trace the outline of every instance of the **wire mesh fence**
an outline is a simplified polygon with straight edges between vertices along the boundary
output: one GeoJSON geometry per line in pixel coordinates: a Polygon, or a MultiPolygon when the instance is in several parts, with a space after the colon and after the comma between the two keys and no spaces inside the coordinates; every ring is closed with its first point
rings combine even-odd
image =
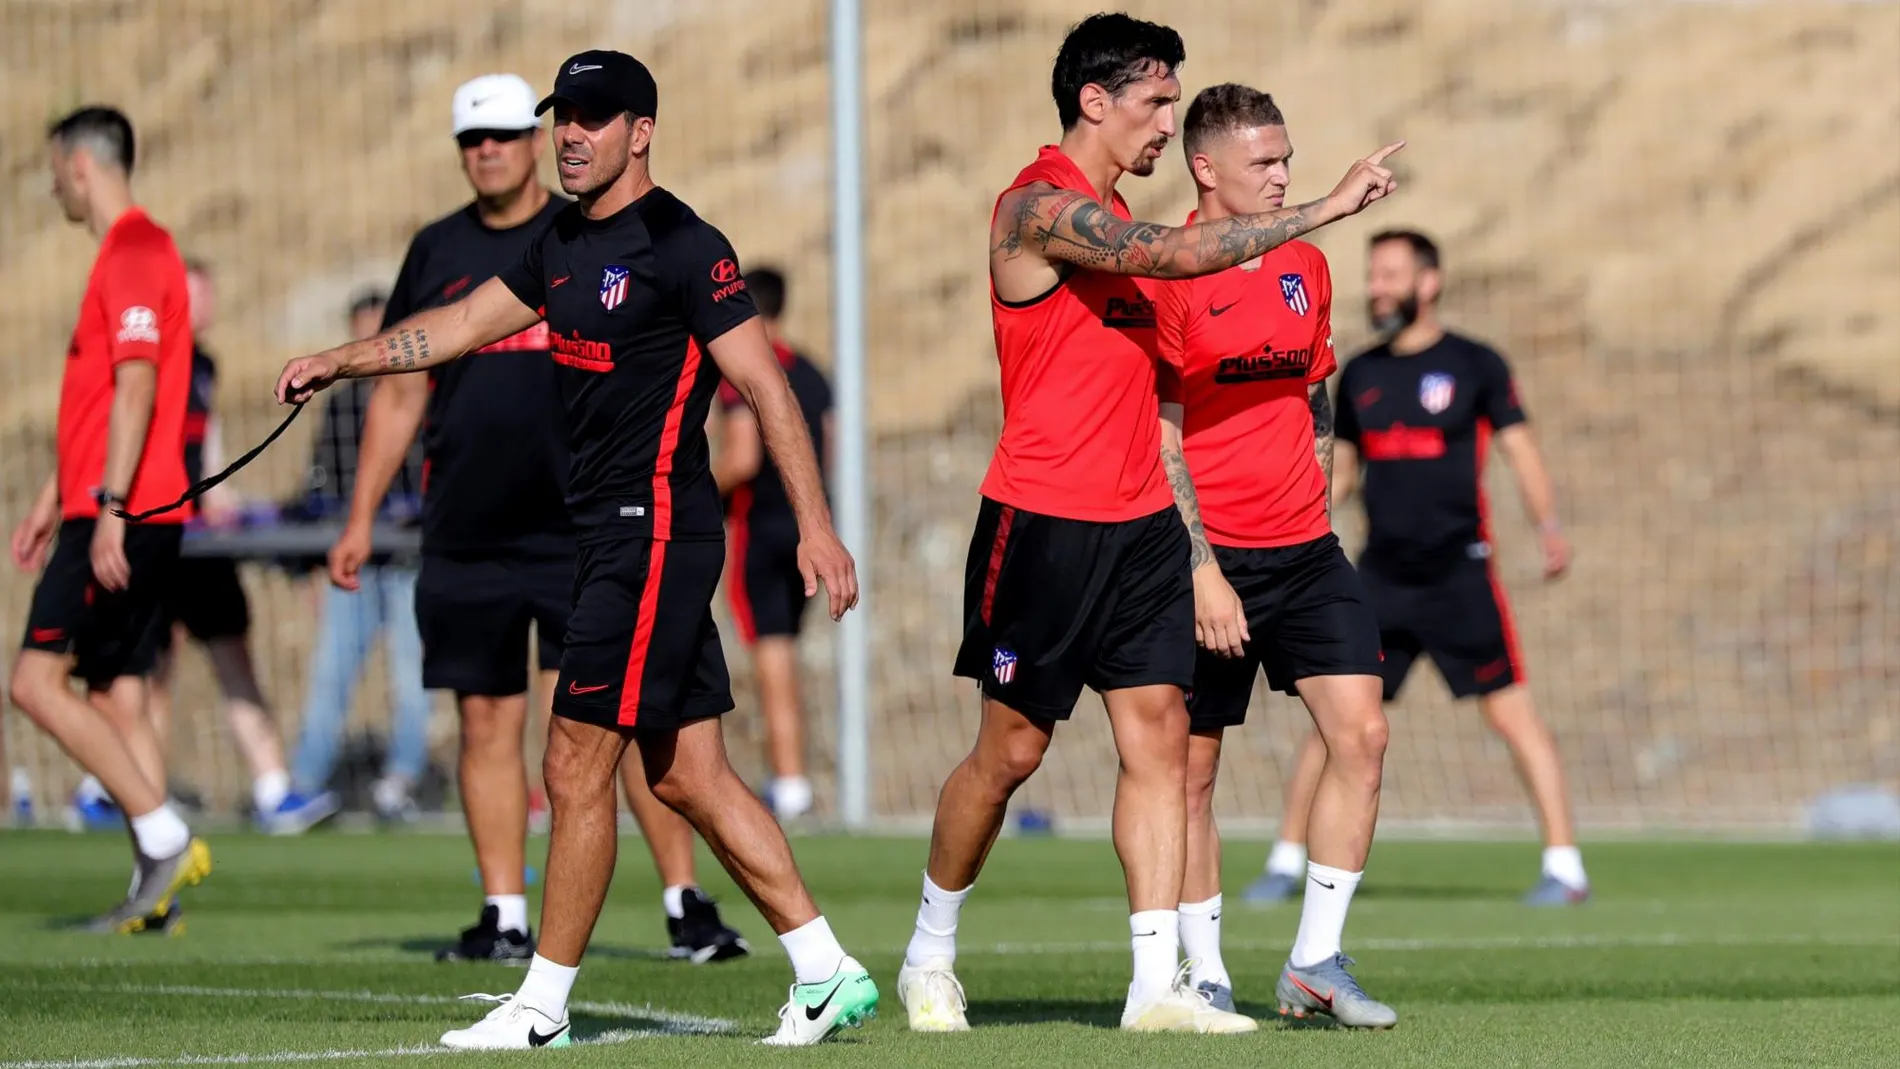
{"type": "MultiPolygon", "coordinates": [[[[1559,736],[1584,826],[1783,826],[1830,787],[1900,778],[1900,322],[1900,170],[1890,139],[1900,120],[1900,6],[1885,2],[1625,3],[1603,0],[1356,0],[1263,4],[1180,0],[1126,6],[1180,29],[1189,47],[1183,88],[1240,80],[1275,93],[1297,149],[1293,195],[1319,196],[1354,157],[1403,136],[1401,195],[1316,239],[1331,260],[1341,355],[1371,342],[1360,309],[1365,236],[1382,225],[1413,225],[1437,236],[1447,256],[1447,318],[1507,354],[1550,460],[1578,559],[1570,578],[1545,586],[1506,471],[1490,472],[1502,576],[1518,612],[1535,700],[1559,736]]],[[[95,246],[48,202],[43,124],[80,102],[116,102],[139,126],[138,197],[220,281],[223,313],[205,340],[225,369],[217,405],[235,448],[262,437],[279,418],[267,388],[285,357],[342,340],[345,300],[362,284],[388,281],[413,229],[467,200],[448,129],[449,93],[474,74],[512,70],[545,88],[559,59],[584,46],[617,46],[647,59],[663,87],[655,176],[728,233],[747,262],[782,264],[792,279],[787,332],[822,358],[831,343],[827,16],[820,0],[440,3],[0,0],[6,26],[0,107],[0,314],[13,342],[0,358],[0,499],[11,527],[49,469],[60,358],[95,246]]],[[[871,575],[871,811],[884,822],[927,818],[942,780],[975,735],[977,696],[948,670],[959,637],[963,555],[1000,413],[984,276],[984,227],[995,193],[1056,129],[1048,66],[1065,28],[1095,5],[1061,0],[864,4],[870,544],[854,548],[871,575]]],[[[1384,813],[1391,823],[1514,824],[1528,819],[1507,755],[1477,714],[1421,672],[1393,706],[1384,813]]],[[[279,723],[295,739],[315,611],[305,575],[247,564],[261,677],[279,723]]],[[[1106,819],[1116,760],[1097,701],[1089,696],[1018,803],[1075,823],[1106,819]]],[[[1305,713],[1262,688],[1248,727],[1229,740],[1220,806],[1229,821],[1271,820],[1305,713]]],[[[206,670],[186,651],[179,675],[172,776],[227,809],[245,793],[206,670]]],[[[831,799],[834,628],[817,623],[803,646],[820,798],[831,799]]],[[[76,775],[49,742],[9,715],[6,752],[51,804],[76,775]]],[[[298,487],[311,445],[301,425],[236,482],[247,496],[280,500],[298,487]]],[[[1137,216],[1173,223],[1192,206],[1189,176],[1171,151],[1154,178],[1122,182],[1137,216]]],[[[745,655],[735,649],[734,750],[748,775],[762,770],[745,655]]],[[[34,577],[9,570],[0,585],[7,621],[22,623],[34,577]]],[[[361,721],[380,726],[389,703],[373,669],[358,700],[361,721]]],[[[445,756],[456,734],[443,700],[434,739],[445,756]]],[[[1349,546],[1362,537],[1356,509],[1338,520],[1349,546]]]]}

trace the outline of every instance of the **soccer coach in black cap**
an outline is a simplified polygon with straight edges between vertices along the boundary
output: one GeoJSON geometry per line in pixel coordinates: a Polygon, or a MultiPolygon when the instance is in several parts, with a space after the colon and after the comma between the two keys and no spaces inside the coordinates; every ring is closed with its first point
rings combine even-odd
{"type": "Polygon", "coordinates": [[[711,604],[724,564],[724,519],[703,427],[723,375],[751,408],[792,503],[799,530],[798,563],[810,597],[824,584],[835,620],[857,601],[855,563],[833,530],[810,434],[725,236],[651,178],[648,162],[658,95],[652,74],[631,55],[589,50],[566,60],[536,114],[552,109],[560,185],[577,201],[554,216],[521,259],[453,304],[421,312],[373,338],[289,362],[278,383],[279,401],[302,402],[335,379],[420,371],[466,355],[545,319],[561,381],[572,459],[566,503],[578,536],[574,600],[560,666],[544,768],[553,814],[539,948],[518,991],[482,1020],[441,1038],[456,1048],[519,1049],[569,1043],[568,997],[613,873],[617,836],[614,775],[628,744],[637,745],[654,795],[688,819],[779,936],[796,975],[772,1045],[814,1044],[873,1015],[879,995],[863,965],[845,953],[803,883],[784,833],[729,765],[719,720],[734,704],[711,604]]]}

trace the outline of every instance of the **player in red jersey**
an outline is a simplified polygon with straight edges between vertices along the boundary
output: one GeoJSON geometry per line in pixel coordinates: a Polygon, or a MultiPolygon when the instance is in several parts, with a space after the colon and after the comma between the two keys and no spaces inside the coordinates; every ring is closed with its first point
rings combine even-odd
{"type": "Polygon", "coordinates": [[[1084,686],[1102,693],[1121,758],[1113,835],[1128,883],[1135,970],[1121,1024],[1132,1031],[1249,1032],[1256,1022],[1212,1007],[1179,973],[1178,915],[1185,851],[1188,717],[1182,694],[1194,677],[1194,609],[1188,538],[1161,468],[1153,304],[1138,280],[1202,276],[1244,263],[1319,225],[1356,213],[1395,188],[1381,161],[1396,145],[1356,163],[1329,197],[1304,205],[1180,227],[1134,221],[1114,186],[1122,174],[1149,175],[1174,131],[1183,45],[1176,31],[1119,14],[1095,15],[1072,28],[1056,59],[1051,85],[1064,132],[1060,146],[1046,146],[998,199],[990,233],[992,312],[1002,379],[1005,425],[988,475],[966,569],[965,634],[954,672],[979,680],[985,702],[977,742],[941,790],[916,929],[898,979],[913,1030],[952,1031],[968,1028],[953,965],[958,911],[1000,829],[1009,797],[1038,767],[1057,722],[1068,718],[1084,686]]]}
{"type": "Polygon", "coordinates": [[[83,224],[101,242],[66,359],[58,414],[57,469],[12,537],[12,557],[21,570],[45,569],[33,595],[23,647],[11,674],[10,698],[103,785],[129,819],[135,848],[135,879],[124,903],[96,921],[97,931],[133,932],[166,922],[181,887],[198,882],[210,871],[210,853],[167,802],[161,749],[146,712],[146,679],[156,659],[161,592],[178,556],[184,512],[173,512],[151,524],[132,527],[113,508],[137,512],[168,504],[185,493],[184,434],[192,348],[185,266],[169,234],[133,202],[129,179],[134,160],[134,131],[125,116],[112,108],[87,106],[49,128],[55,196],[69,221],[83,224]],[[92,705],[70,693],[70,679],[86,681],[92,705]]]}
{"type": "MultiPolygon", "coordinates": [[[[1379,631],[1366,591],[1331,529],[1328,500],[1333,434],[1326,380],[1337,367],[1332,344],[1330,274],[1322,252],[1297,240],[1221,273],[1162,285],[1157,292],[1157,336],[1166,369],[1160,386],[1164,461],[1192,543],[1199,657],[1188,707],[1192,727],[1188,763],[1188,858],[1180,910],[1184,951],[1194,962],[1190,980],[1218,1006],[1233,1006],[1233,986],[1219,954],[1220,844],[1211,807],[1224,730],[1244,723],[1255,675],[1264,668],[1270,687],[1302,698],[1327,748],[1310,824],[1313,846],[1301,926],[1278,989],[1281,1013],[1325,1012],[1350,1027],[1389,1027],[1397,1021],[1391,1009],[1368,998],[1347,970],[1340,942],[1348,907],[1362,873],[1376,822],[1387,728],[1381,704],[1379,631]]],[[[1293,150],[1282,114],[1269,94],[1229,83],[1202,91],[1187,110],[1183,146],[1199,193],[1198,218],[1211,221],[1281,205],[1288,185],[1293,150]]]]}

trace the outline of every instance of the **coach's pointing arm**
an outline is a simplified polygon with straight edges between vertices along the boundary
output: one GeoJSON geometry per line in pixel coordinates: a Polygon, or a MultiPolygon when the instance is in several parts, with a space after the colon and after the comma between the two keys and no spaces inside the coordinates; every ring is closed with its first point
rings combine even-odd
{"type": "Polygon", "coordinates": [[[1329,196],[1299,206],[1179,226],[1124,220],[1091,196],[1034,182],[1008,194],[999,207],[992,237],[992,268],[1029,252],[1046,261],[1067,263],[1090,270],[1162,279],[1196,277],[1239,265],[1316,228],[1357,213],[1395,191],[1398,184],[1383,162],[1405,145],[1400,140],[1355,163],[1329,196]]]}
{"type": "Polygon", "coordinates": [[[396,374],[422,370],[448,362],[530,327],[541,318],[537,310],[524,304],[498,277],[483,283],[462,300],[409,317],[377,336],[290,361],[284,368],[276,388],[277,399],[283,403],[302,403],[339,379],[396,374]]]}

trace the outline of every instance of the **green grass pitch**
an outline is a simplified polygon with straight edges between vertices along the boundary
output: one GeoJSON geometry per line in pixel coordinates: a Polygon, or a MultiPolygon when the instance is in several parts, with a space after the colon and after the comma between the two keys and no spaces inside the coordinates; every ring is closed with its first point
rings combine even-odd
{"type": "MultiPolygon", "coordinates": [[[[1722,1067],[1900,1065],[1900,846],[1616,842],[1586,851],[1598,897],[1580,910],[1530,912],[1514,902],[1535,871],[1535,849],[1522,843],[1381,843],[1346,933],[1364,983],[1403,1015],[1397,1030],[1372,1035],[1267,1022],[1256,1036],[1125,1036],[1114,1030],[1127,977],[1126,919],[1118,865],[1106,841],[1006,839],[963,915],[960,965],[975,1030],[959,1037],[908,1034],[893,978],[911,924],[925,844],[913,839],[802,838],[794,845],[820,902],[847,946],[871,968],[885,996],[879,1021],[815,1050],[773,1051],[754,1042],[772,1028],[790,973],[771,933],[708,859],[704,882],[756,948],[748,961],[701,967],[664,961],[659,894],[641,843],[622,841],[620,874],[576,990],[574,1048],[501,1055],[432,1050],[436,1036],[485,1012],[457,994],[512,991],[520,973],[495,966],[434,964],[429,949],[471,920],[478,903],[468,845],[453,835],[319,835],[292,841],[231,834],[213,839],[217,873],[185,900],[189,930],[182,938],[89,936],[70,927],[121,891],[127,868],[122,836],[24,832],[0,837],[0,1069],[122,1069],[175,1064],[503,1065],[638,1066],[1111,1067],[1327,1066],[1722,1067]]],[[[1272,986],[1297,921],[1297,906],[1258,911],[1233,902],[1224,917],[1228,956],[1244,1011],[1270,1018],[1272,986]]],[[[1259,844],[1232,844],[1227,887],[1238,892],[1263,854],[1259,844]]]]}

